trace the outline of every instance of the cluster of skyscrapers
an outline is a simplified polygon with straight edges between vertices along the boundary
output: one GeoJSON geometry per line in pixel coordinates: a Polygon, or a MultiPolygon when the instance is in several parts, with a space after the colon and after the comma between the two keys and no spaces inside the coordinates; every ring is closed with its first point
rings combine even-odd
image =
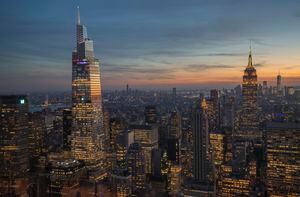
{"type": "Polygon", "coordinates": [[[54,110],[47,108],[37,112],[29,112],[29,99],[26,95],[0,96],[0,123],[1,127],[0,140],[0,196],[227,196],[300,196],[300,91],[293,87],[283,87],[281,76],[277,76],[277,87],[270,87],[265,80],[261,86],[258,82],[258,76],[252,61],[251,48],[248,59],[248,64],[244,71],[242,86],[238,86],[231,90],[210,90],[209,95],[204,92],[193,95],[189,92],[178,92],[174,87],[171,93],[132,91],[127,84],[126,91],[103,94],[101,87],[99,61],[94,55],[93,42],[87,35],[87,29],[81,22],[78,8],[76,49],[72,52],[72,98],[71,107],[54,110]]]}

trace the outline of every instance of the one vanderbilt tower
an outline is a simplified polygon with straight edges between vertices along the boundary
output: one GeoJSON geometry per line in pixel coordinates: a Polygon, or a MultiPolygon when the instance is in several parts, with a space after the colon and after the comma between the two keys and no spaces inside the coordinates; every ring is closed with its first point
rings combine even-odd
{"type": "Polygon", "coordinates": [[[84,161],[88,170],[89,178],[96,179],[102,178],[100,173],[103,169],[103,165],[105,157],[102,146],[102,142],[104,137],[103,128],[103,116],[102,105],[101,86],[100,75],[99,60],[94,57],[93,40],[88,38],[86,27],[81,23],[80,18],[79,7],[78,7],[76,31],[77,44],[75,49],[72,54],[72,116],[73,120],[72,125],[72,150],[73,154],[76,159],[84,161]]]}

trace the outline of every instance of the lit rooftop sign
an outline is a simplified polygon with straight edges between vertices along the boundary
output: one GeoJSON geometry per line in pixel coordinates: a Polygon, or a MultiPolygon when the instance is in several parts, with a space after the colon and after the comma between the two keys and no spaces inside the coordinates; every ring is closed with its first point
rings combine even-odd
{"type": "Polygon", "coordinates": [[[80,65],[84,65],[88,64],[88,61],[87,61],[81,60],[83,61],[77,61],[77,64],[80,65]]]}

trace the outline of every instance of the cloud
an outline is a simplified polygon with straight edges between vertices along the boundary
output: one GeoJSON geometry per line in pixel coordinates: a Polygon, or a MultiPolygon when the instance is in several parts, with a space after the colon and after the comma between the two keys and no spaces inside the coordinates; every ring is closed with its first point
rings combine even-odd
{"type": "Polygon", "coordinates": [[[226,69],[235,68],[234,66],[228,65],[215,65],[199,64],[190,64],[192,65],[188,65],[184,67],[184,70],[190,72],[196,72],[204,70],[213,69],[226,69]]]}
{"type": "Polygon", "coordinates": [[[198,56],[227,56],[231,57],[236,56],[243,56],[246,54],[242,53],[210,53],[206,54],[202,54],[198,56]]]}
{"type": "Polygon", "coordinates": [[[257,63],[252,66],[256,67],[265,67],[267,65],[264,63],[257,63]]]}
{"type": "MultiPolygon", "coordinates": [[[[122,64],[118,64],[106,63],[108,64],[104,64],[103,69],[102,69],[104,74],[110,76],[114,75],[116,79],[117,78],[120,77],[124,79],[125,78],[139,80],[147,80],[166,79],[172,79],[175,77],[173,73],[174,73],[174,69],[163,68],[159,68],[156,66],[151,65],[135,64],[131,64],[126,65],[122,64]]],[[[103,77],[106,79],[112,79],[112,77],[107,78],[103,77]]]]}
{"type": "Polygon", "coordinates": [[[291,66],[287,66],[283,68],[289,70],[291,69],[300,68],[300,65],[293,65],[291,66]]]}

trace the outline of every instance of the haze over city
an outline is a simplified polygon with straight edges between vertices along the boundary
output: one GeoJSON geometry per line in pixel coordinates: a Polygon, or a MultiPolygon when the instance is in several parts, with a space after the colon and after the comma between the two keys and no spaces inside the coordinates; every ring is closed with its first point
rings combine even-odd
{"type": "Polygon", "coordinates": [[[70,91],[71,83],[71,69],[70,52],[74,47],[74,26],[76,22],[74,10],[78,4],[84,15],[80,18],[89,28],[89,34],[95,42],[95,55],[100,58],[102,85],[104,90],[125,88],[126,83],[135,88],[157,89],[173,87],[184,88],[218,87],[232,87],[241,83],[241,77],[249,50],[249,40],[252,41],[253,60],[259,76],[258,81],[268,80],[270,84],[275,83],[276,75],[280,72],[286,85],[300,85],[300,48],[299,44],[300,20],[299,1],[293,1],[287,2],[283,1],[189,1],[189,2],[169,0],[165,1],[98,1],[94,0],[84,1],[57,0],[51,1],[21,1],[13,0],[3,2],[0,11],[0,22],[2,26],[0,32],[1,92],[60,91],[70,91]]]}

